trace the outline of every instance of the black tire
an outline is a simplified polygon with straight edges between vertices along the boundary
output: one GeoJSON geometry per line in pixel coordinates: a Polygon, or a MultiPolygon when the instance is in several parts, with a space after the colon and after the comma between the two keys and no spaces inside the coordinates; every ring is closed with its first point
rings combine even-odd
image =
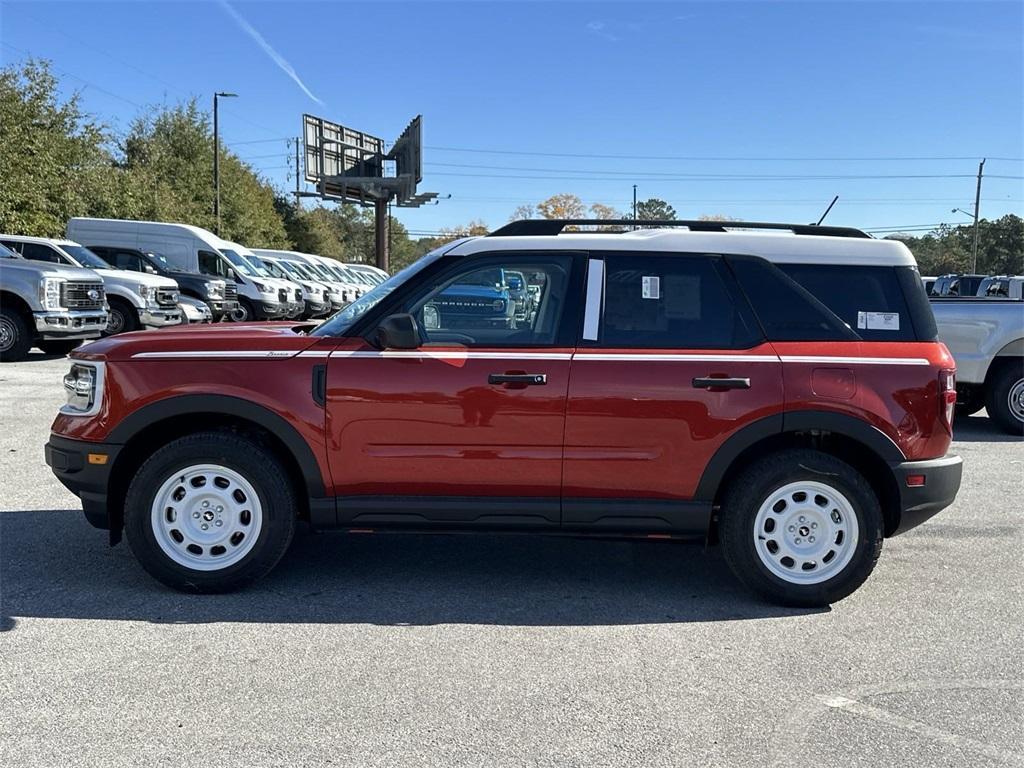
{"type": "Polygon", "coordinates": [[[1,307],[0,312],[0,361],[7,362],[15,362],[24,360],[28,355],[32,342],[29,329],[21,313],[12,307],[1,307]]]}
{"type": "Polygon", "coordinates": [[[232,312],[227,318],[234,322],[250,322],[256,320],[257,318],[253,305],[246,298],[239,298],[237,309],[232,312]]]}
{"type": "Polygon", "coordinates": [[[958,398],[955,407],[955,416],[960,417],[968,417],[973,415],[985,407],[985,393],[981,387],[971,387],[968,389],[959,389],[957,395],[958,398]]]}
{"type": "Polygon", "coordinates": [[[103,333],[104,337],[137,330],[140,326],[136,310],[130,303],[118,297],[109,297],[110,312],[107,329],[103,333]]]}
{"type": "Polygon", "coordinates": [[[256,439],[225,432],[200,432],[173,441],[153,453],[136,474],[129,487],[125,503],[125,534],[131,550],[144,569],[163,584],[181,591],[197,593],[227,592],[246,586],[269,573],[285,553],[293,537],[298,511],[296,493],[279,459],[256,439]],[[204,570],[189,567],[172,559],[158,542],[151,510],[161,487],[178,473],[202,464],[216,464],[241,475],[254,489],[263,511],[261,527],[254,543],[242,559],[222,569],[204,570]]]}
{"type": "MultiPolygon", "coordinates": [[[[848,464],[828,454],[808,449],[791,449],[772,454],[751,464],[731,480],[721,505],[719,531],[725,557],[734,574],[749,588],[772,602],[788,606],[821,607],[838,601],[855,591],[870,575],[881,552],[883,533],[883,522],[879,502],[867,480],[848,464]],[[821,583],[794,583],[772,573],[762,560],[755,545],[754,529],[759,510],[775,491],[795,482],[812,482],[824,485],[843,495],[853,509],[860,534],[847,564],[821,583]]],[[[780,517],[778,536],[785,535],[780,517]]]]}
{"type": "Polygon", "coordinates": [[[1004,432],[1014,435],[1024,435],[1024,362],[1023,358],[1010,358],[998,361],[999,367],[989,378],[986,388],[986,407],[988,414],[1004,432]]]}
{"type": "Polygon", "coordinates": [[[45,340],[37,343],[38,348],[46,354],[51,355],[67,355],[83,343],[82,340],[45,340]]]}

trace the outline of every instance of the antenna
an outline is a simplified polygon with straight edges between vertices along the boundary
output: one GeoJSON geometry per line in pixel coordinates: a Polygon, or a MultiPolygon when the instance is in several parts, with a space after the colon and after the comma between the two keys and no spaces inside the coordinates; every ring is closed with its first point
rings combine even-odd
{"type": "Polygon", "coordinates": [[[835,195],[835,196],[824,212],[818,220],[814,226],[820,226],[839,198],[839,195],[835,195]]]}

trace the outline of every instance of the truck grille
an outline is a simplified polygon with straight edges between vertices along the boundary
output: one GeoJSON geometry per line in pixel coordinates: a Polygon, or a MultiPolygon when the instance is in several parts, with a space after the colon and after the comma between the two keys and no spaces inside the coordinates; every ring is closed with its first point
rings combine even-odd
{"type": "Polygon", "coordinates": [[[431,302],[441,311],[459,315],[502,315],[505,310],[505,302],[500,299],[492,299],[449,297],[443,295],[431,302]]]}
{"type": "Polygon", "coordinates": [[[156,292],[156,300],[158,305],[165,307],[172,307],[176,306],[179,296],[178,290],[169,288],[159,288],[156,292]]]}
{"type": "Polygon", "coordinates": [[[235,283],[230,282],[225,283],[224,296],[226,300],[237,300],[237,287],[235,283]]]}
{"type": "Polygon", "coordinates": [[[66,282],[61,285],[61,305],[69,309],[99,309],[103,307],[105,302],[105,295],[103,283],[66,282]]]}
{"type": "Polygon", "coordinates": [[[288,303],[288,289],[282,288],[279,291],[279,299],[281,303],[288,303]]]}

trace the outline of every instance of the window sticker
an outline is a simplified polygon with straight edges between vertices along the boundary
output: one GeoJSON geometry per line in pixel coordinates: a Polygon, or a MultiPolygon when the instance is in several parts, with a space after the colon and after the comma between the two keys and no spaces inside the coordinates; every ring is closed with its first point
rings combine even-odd
{"type": "Polygon", "coordinates": [[[696,320],[701,319],[701,304],[700,277],[696,275],[676,274],[668,274],[665,278],[665,292],[663,304],[665,316],[673,319],[696,320]]]}
{"type": "Polygon", "coordinates": [[[660,278],[657,276],[642,276],[642,298],[647,299],[660,299],[660,278]]]}
{"type": "Polygon", "coordinates": [[[899,313],[895,312],[875,312],[859,311],[858,316],[857,325],[858,329],[890,331],[898,331],[900,327],[899,313]]]}

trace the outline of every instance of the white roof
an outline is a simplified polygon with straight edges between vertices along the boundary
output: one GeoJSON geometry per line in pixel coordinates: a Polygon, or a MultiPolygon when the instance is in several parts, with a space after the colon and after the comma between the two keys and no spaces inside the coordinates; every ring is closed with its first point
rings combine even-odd
{"type": "Polygon", "coordinates": [[[631,231],[622,233],[587,233],[571,232],[550,236],[501,236],[472,238],[451,249],[450,255],[466,255],[485,251],[540,250],[575,250],[731,254],[759,256],[774,262],[890,266],[917,266],[914,257],[904,244],[896,240],[750,231],[696,232],[664,228],[631,231]]]}
{"type": "Polygon", "coordinates": [[[0,234],[1,238],[23,242],[30,242],[50,244],[61,246],[62,245],[68,245],[79,246],[80,244],[74,241],[61,238],[51,238],[31,236],[17,235],[0,234]]]}

